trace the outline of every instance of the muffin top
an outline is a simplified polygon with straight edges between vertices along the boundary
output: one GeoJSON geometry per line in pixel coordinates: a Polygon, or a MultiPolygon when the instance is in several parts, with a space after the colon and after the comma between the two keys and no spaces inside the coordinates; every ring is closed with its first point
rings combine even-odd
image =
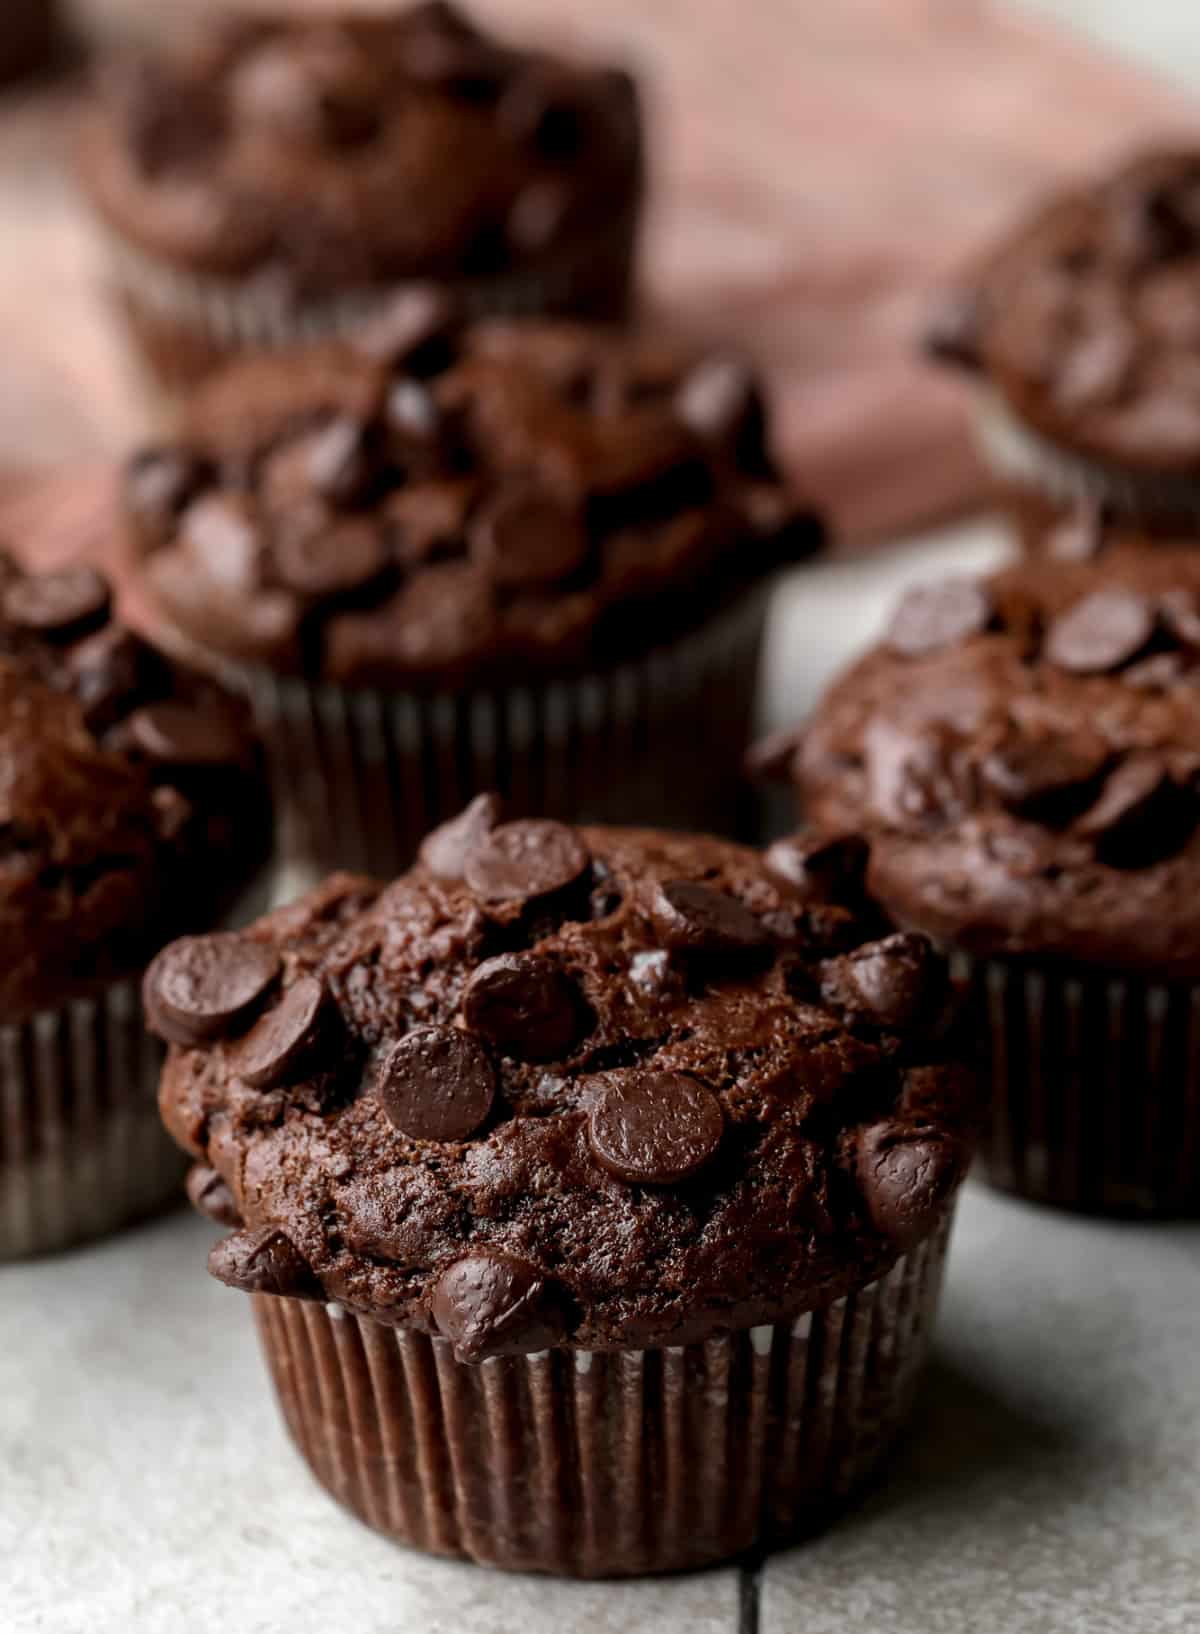
{"type": "Polygon", "coordinates": [[[1200,470],[1200,151],[1144,154],[1098,182],[1058,197],[996,249],[930,337],[933,349],[984,372],[1022,421],[1073,452],[1147,473],[1191,475],[1200,470]]]}
{"type": "Polygon", "coordinates": [[[1191,981],[1200,976],[1200,674],[1200,552],[1166,544],[1150,550],[1113,550],[1100,561],[1029,561],[981,582],[952,581],[911,592],[900,604],[885,639],[832,686],[803,735],[793,765],[807,817],[824,833],[862,832],[870,846],[868,885],[894,920],[976,953],[1058,958],[1191,981]]]}
{"type": "Polygon", "coordinates": [[[765,417],[756,377],[742,360],[596,326],[541,321],[457,323],[452,304],[430,291],[404,296],[355,340],[235,364],[198,394],[178,445],[146,451],[128,467],[125,498],[152,594],[174,624],[207,651],[342,683],[431,687],[564,674],[646,651],[699,623],[736,591],[817,547],[820,525],[778,477],[766,446],[765,417]]]}
{"type": "Polygon", "coordinates": [[[108,585],[88,567],[30,577],[0,556],[0,1021],[13,1021],[139,971],[165,940],[195,926],[208,924],[250,878],[269,844],[269,809],[257,746],[244,708],[213,685],[175,667],[111,616],[108,585]]]}
{"type": "Polygon", "coordinates": [[[643,167],[637,92],[628,74],[511,48],[481,32],[454,7],[435,1],[381,15],[285,17],[219,25],[174,54],[114,64],[82,133],[80,164],[97,208],[125,238],[189,271],[224,279],[252,278],[279,299],[307,299],[407,278],[484,278],[533,272],[563,247],[637,204],[643,167]]]}
{"type": "Polygon", "coordinates": [[[945,978],[924,937],[880,935],[862,903],[856,847],[782,841],[766,855],[708,838],[503,819],[495,796],[483,796],[426,841],[415,869],[389,886],[341,875],[235,938],[188,939],[166,950],[146,977],[148,1014],[171,1045],[160,1100],[167,1127],[198,1162],[188,1189],[205,1212],[240,1229],[212,1251],[212,1274],[245,1291],[332,1300],[385,1322],[443,1335],[465,1361],[559,1344],[595,1349],[681,1343],[817,1307],[875,1275],[938,1225],[968,1157],[971,1093],[943,1040],[945,978]]]}

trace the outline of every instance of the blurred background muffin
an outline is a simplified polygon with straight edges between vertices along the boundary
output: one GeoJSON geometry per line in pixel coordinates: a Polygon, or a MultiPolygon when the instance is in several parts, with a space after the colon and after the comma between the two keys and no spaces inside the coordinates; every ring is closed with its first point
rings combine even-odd
{"type": "Polygon", "coordinates": [[[212,24],[182,45],[114,58],[103,78],[100,103],[85,119],[79,146],[81,175],[104,232],[108,282],[154,375],[167,385],[186,384],[229,355],[340,333],[413,282],[435,281],[476,311],[569,313],[616,318],[629,307],[644,171],[638,91],[627,72],[516,47],[483,30],[442,0],[362,15],[298,13],[212,24]]]}

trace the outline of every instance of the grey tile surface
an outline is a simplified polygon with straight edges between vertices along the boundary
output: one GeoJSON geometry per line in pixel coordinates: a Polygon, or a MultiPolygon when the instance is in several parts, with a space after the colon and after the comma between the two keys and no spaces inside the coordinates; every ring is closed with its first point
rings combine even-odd
{"type": "Polygon", "coordinates": [[[856,1514],[816,1541],[773,1559],[762,1576],[760,1634],[1179,1634],[1200,1628],[1200,1226],[1127,1226],[1072,1219],[972,1189],[962,1211],[933,1359],[921,1392],[916,1423],[896,1459],[891,1480],[856,1514]]]}

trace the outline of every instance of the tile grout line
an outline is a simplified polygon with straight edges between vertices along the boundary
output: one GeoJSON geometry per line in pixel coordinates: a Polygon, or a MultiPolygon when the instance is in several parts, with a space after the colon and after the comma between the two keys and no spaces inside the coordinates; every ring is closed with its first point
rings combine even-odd
{"type": "Polygon", "coordinates": [[[763,1563],[761,1559],[744,1562],[739,1568],[738,1634],[760,1634],[761,1586],[763,1563]]]}

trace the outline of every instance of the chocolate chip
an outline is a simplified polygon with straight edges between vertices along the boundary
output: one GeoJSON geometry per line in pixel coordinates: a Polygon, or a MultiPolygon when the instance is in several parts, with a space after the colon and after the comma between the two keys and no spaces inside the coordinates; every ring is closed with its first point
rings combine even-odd
{"type": "Polygon", "coordinates": [[[375,1092],[390,1123],[409,1138],[436,1141],[463,1141],[473,1134],[489,1115],[496,1087],[495,1072],[485,1050],[472,1034],[453,1027],[431,1026],[412,1030],[393,1047],[380,1069],[375,1092]]]}
{"type": "Polygon", "coordinates": [[[1045,655],[1054,664],[1073,673],[1096,674],[1116,670],[1139,655],[1153,637],[1156,623],[1155,608],[1148,598],[1132,591],[1113,586],[1092,592],[1054,620],[1046,634],[1045,655]]]}
{"type": "Polygon", "coordinates": [[[1073,735],[1052,733],[1021,739],[988,755],[981,768],[982,782],[1008,810],[1045,821],[1069,817],[1071,801],[1101,774],[1110,756],[1109,746],[1099,735],[1081,731],[1073,735]]]}
{"type": "Polygon", "coordinates": [[[436,877],[455,882],[462,881],[467,857],[482,844],[499,824],[504,814],[504,802],[498,794],[489,792],[476,796],[461,813],[432,831],[420,845],[419,860],[436,877]]]}
{"type": "Polygon", "coordinates": [[[941,967],[925,937],[909,933],[896,933],[882,940],[863,945],[850,954],[828,962],[822,969],[822,992],[825,1000],[874,1025],[891,1030],[905,1030],[929,1013],[944,991],[941,967]]]}
{"type": "Polygon", "coordinates": [[[391,369],[422,378],[439,372],[450,362],[451,336],[458,319],[458,310],[451,296],[433,286],[414,286],[391,298],[383,308],[352,335],[353,343],[360,352],[391,369]]]}
{"type": "Polygon", "coordinates": [[[350,416],[337,416],[314,435],[308,451],[308,475],[314,489],[332,505],[340,507],[352,506],[362,500],[374,474],[369,428],[361,421],[350,416]]]}
{"type": "Polygon", "coordinates": [[[189,449],[164,446],[142,451],[127,463],[124,475],[124,500],[127,511],[147,535],[164,537],[199,489],[205,474],[203,462],[189,449]]]}
{"type": "Polygon", "coordinates": [[[142,707],[129,716],[121,736],[128,746],[158,765],[177,767],[206,766],[227,766],[242,761],[246,755],[247,739],[240,725],[225,711],[214,705],[205,708],[181,702],[166,701],[142,707]]]}
{"type": "Polygon", "coordinates": [[[234,1197],[225,1181],[215,1169],[207,1165],[196,1163],[191,1166],[186,1181],[186,1193],[190,1203],[197,1211],[217,1223],[230,1227],[239,1227],[242,1222],[234,1197]]]}
{"type": "Polygon", "coordinates": [[[1132,752],[1110,773],[1095,804],[1076,822],[1075,831],[1095,843],[1099,859],[1114,868],[1146,867],[1180,850],[1195,829],[1200,813],[1194,791],[1174,782],[1162,760],[1151,751],[1132,752]]]}
{"type": "Polygon", "coordinates": [[[734,357],[711,357],[700,362],[689,372],[678,389],[674,402],[675,413],[683,424],[706,444],[727,451],[743,467],[762,467],[767,463],[765,410],[754,371],[744,360],[734,357]]]}
{"type": "Polygon", "coordinates": [[[304,974],[286,988],[276,1004],[262,1015],[238,1046],[233,1064],[238,1076],[254,1088],[272,1088],[289,1080],[297,1071],[310,1063],[320,1040],[329,1002],[328,992],[321,978],[304,974]]]}
{"type": "Polygon", "coordinates": [[[275,564],[280,579],[287,588],[307,597],[320,598],[329,597],[359,589],[380,576],[388,565],[389,556],[381,530],[372,520],[346,519],[331,526],[295,527],[280,532],[275,539],[275,564]]]}
{"type": "Polygon", "coordinates": [[[895,651],[906,657],[921,657],[968,640],[984,632],[993,618],[994,609],[985,589],[970,581],[954,580],[938,585],[913,589],[903,597],[894,615],[886,636],[887,643],[895,651]]]}
{"type": "Polygon", "coordinates": [[[673,879],[658,886],[650,906],[650,916],[663,944],[672,951],[707,954],[742,954],[761,950],[770,943],[769,934],[761,922],[740,900],[726,892],[700,882],[673,879]]]}
{"type": "Polygon", "coordinates": [[[591,859],[586,846],[576,830],[551,820],[523,820],[498,826],[467,856],[464,866],[464,880],[476,899],[489,906],[516,905],[554,895],[576,883],[588,870],[591,859]]]}
{"type": "Polygon", "coordinates": [[[1147,690],[1166,690],[1178,683],[1186,673],[1186,664],[1183,654],[1176,651],[1156,653],[1134,664],[1122,672],[1122,679],[1126,685],[1147,690]]]}
{"type": "Polygon", "coordinates": [[[588,541],[581,516],[571,508],[532,487],[512,487],[503,492],[475,518],[470,531],[471,558],[500,586],[551,585],[568,577],[582,565],[588,553],[588,541]]]}
{"type": "Polygon", "coordinates": [[[278,974],[281,962],[275,949],[232,932],[178,939],[157,955],[146,973],[143,990],[146,1013],[152,1028],[168,1041],[189,1047],[217,1038],[233,1029],[257,1005],[278,974]]]}
{"type": "Polygon", "coordinates": [[[1160,608],[1163,621],[1171,636],[1183,646],[1189,649],[1200,651],[1200,599],[1187,590],[1176,589],[1165,592],[1160,599],[1160,608]]]}
{"type": "Polygon", "coordinates": [[[485,961],[473,973],[464,991],[463,1012],[467,1025],[494,1046],[517,1059],[531,1061],[555,1060],[567,1055],[587,1021],[581,996],[573,980],[553,961],[530,954],[501,954],[485,961]]]}
{"type": "Polygon", "coordinates": [[[661,1185],[677,1184],[699,1172],[715,1155],[724,1134],[724,1115],[717,1097],[698,1080],[683,1073],[632,1071],[606,1082],[591,1110],[588,1125],[589,1144],[597,1160],[607,1171],[628,1182],[661,1185]]]}
{"type": "Polygon", "coordinates": [[[832,839],[808,834],[797,834],[782,838],[771,845],[764,855],[764,866],[777,878],[798,890],[807,902],[828,903],[861,894],[868,853],[867,843],[858,836],[839,836],[832,839]]]}
{"type": "Polygon", "coordinates": [[[4,587],[0,608],[4,620],[11,625],[49,640],[74,640],[106,623],[110,615],[111,593],[105,578],[89,566],[76,566],[49,573],[20,578],[4,587]]]}
{"type": "Polygon", "coordinates": [[[325,1296],[319,1281],[289,1238],[279,1229],[243,1230],[215,1245],[209,1255],[208,1268],[212,1276],[232,1288],[254,1294],[323,1301],[325,1296]]]}
{"type": "Polygon", "coordinates": [[[433,1286],[430,1311],[439,1333],[451,1342],[457,1360],[472,1364],[493,1355],[523,1353],[547,1348],[562,1336],[563,1317],[553,1284],[525,1259],[490,1248],[481,1248],[444,1269],[433,1286]]]}
{"type": "Polygon", "coordinates": [[[180,539],[208,577],[222,588],[237,593],[245,593],[258,587],[262,536],[258,517],[251,501],[245,496],[229,493],[212,493],[195,500],[184,512],[180,522],[180,539]]]}
{"type": "Polygon", "coordinates": [[[962,1172],[962,1156],[956,1145],[917,1124],[882,1123],[863,1129],[856,1170],[868,1213],[876,1229],[898,1246],[905,1249],[928,1235],[943,1218],[946,1201],[962,1172]]]}
{"type": "Polygon", "coordinates": [[[70,649],[66,664],[70,688],[82,707],[89,729],[100,735],[112,727],[139,697],[150,695],[167,684],[167,668],[160,656],[129,630],[116,623],[110,623],[70,649]]]}

